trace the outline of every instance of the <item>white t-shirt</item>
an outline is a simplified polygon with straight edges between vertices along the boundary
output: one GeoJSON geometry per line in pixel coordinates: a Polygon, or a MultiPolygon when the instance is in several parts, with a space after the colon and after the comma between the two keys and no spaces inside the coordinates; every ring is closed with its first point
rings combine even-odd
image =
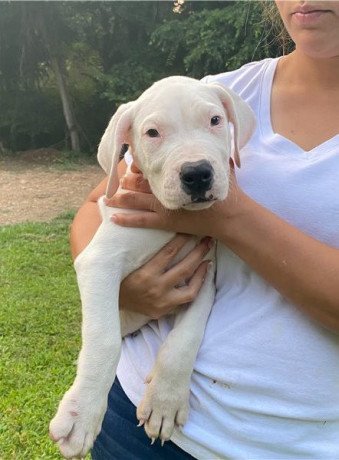
{"type": "MultiPolygon", "coordinates": [[[[190,409],[189,419],[182,432],[176,431],[172,438],[174,442],[195,457],[201,459],[339,459],[339,337],[314,322],[283,297],[231,251],[218,245],[217,294],[191,380],[190,409]]],[[[236,171],[239,184],[250,197],[305,233],[333,247],[339,248],[339,134],[307,153],[289,140],[273,132],[270,117],[270,95],[277,59],[266,59],[245,66],[238,70],[206,78],[207,82],[216,81],[230,87],[249,103],[256,114],[258,123],[255,134],[241,153],[242,167],[236,171]]],[[[158,348],[169,332],[170,322],[166,318],[145,325],[136,336],[124,338],[118,376],[127,395],[136,406],[144,393],[144,379],[154,363],[158,348]]]]}

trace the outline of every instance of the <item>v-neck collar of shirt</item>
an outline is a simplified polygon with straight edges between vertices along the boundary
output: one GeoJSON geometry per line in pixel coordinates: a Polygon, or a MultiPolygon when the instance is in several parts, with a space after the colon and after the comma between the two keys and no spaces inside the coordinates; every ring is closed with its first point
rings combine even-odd
{"type": "Polygon", "coordinates": [[[272,85],[276,69],[280,58],[275,58],[268,61],[263,77],[260,98],[260,109],[259,118],[261,133],[265,142],[269,143],[274,149],[284,153],[289,152],[293,154],[297,154],[304,158],[310,158],[324,151],[330,151],[334,148],[338,149],[339,143],[339,134],[336,135],[320,144],[312,149],[307,151],[291,140],[280,134],[273,131],[271,116],[271,105],[272,85]]]}

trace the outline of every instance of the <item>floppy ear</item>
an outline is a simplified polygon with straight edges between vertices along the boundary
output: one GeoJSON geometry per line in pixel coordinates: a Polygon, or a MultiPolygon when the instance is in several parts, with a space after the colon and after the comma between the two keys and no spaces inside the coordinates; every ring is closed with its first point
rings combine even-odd
{"type": "Polygon", "coordinates": [[[218,95],[228,115],[229,121],[233,124],[234,130],[234,159],[237,166],[240,167],[240,150],[248,141],[252,135],[255,129],[256,121],[254,113],[248,104],[239,97],[234,91],[217,84],[211,84],[210,86],[214,88],[218,95]]]}
{"type": "Polygon", "coordinates": [[[99,145],[97,157],[100,165],[109,176],[109,178],[106,190],[106,195],[109,199],[114,194],[117,189],[119,184],[117,170],[120,154],[123,144],[128,143],[128,132],[131,126],[132,120],[132,113],[133,101],[120,106],[111,119],[104,133],[99,145]]]}

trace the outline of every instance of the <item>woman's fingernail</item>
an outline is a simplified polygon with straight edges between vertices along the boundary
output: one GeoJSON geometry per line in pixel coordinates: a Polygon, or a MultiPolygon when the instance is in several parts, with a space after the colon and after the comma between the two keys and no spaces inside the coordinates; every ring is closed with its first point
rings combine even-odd
{"type": "Polygon", "coordinates": [[[212,238],[209,244],[209,248],[211,249],[212,248],[216,245],[216,240],[212,238]]]}
{"type": "Polygon", "coordinates": [[[204,239],[204,243],[207,244],[208,249],[210,249],[214,246],[215,242],[215,240],[213,238],[209,237],[205,237],[204,239]]]}

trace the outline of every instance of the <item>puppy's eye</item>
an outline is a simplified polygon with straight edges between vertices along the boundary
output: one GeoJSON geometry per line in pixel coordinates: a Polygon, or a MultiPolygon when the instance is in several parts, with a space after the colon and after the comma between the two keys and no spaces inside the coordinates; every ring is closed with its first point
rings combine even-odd
{"type": "Polygon", "coordinates": [[[221,117],[219,116],[213,116],[210,121],[211,126],[215,126],[220,124],[221,120],[221,117]]]}
{"type": "Polygon", "coordinates": [[[160,137],[160,136],[159,132],[155,129],[149,129],[146,133],[148,136],[149,137],[153,138],[160,137]]]}

